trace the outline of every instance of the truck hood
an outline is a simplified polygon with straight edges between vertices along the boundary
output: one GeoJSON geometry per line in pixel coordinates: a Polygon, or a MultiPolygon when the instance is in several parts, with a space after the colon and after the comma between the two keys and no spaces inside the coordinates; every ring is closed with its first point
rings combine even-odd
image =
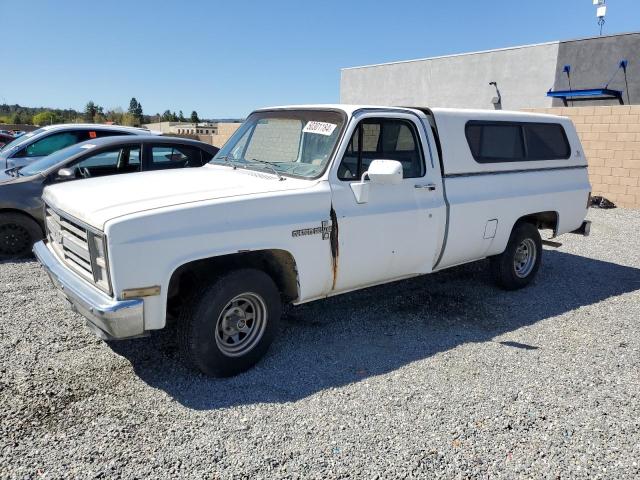
{"type": "Polygon", "coordinates": [[[74,181],[45,188],[43,198],[47,204],[62,212],[66,213],[91,226],[103,230],[106,222],[114,218],[133,213],[188,203],[206,201],[255,194],[260,194],[305,188],[311,185],[311,181],[286,177],[282,182],[276,176],[268,172],[214,165],[205,165],[205,167],[145,172],[74,181]]]}

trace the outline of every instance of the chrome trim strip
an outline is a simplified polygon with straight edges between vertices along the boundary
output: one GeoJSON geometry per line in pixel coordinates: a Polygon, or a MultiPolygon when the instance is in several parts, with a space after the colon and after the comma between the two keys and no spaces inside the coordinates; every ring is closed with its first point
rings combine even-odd
{"type": "Polygon", "coordinates": [[[521,173],[532,173],[544,171],[559,170],[584,169],[587,169],[587,164],[582,166],[570,166],[550,167],[527,169],[519,169],[499,171],[493,171],[471,172],[462,173],[448,174],[443,175],[444,178],[455,178],[475,176],[494,175],[508,174],[521,173]]]}

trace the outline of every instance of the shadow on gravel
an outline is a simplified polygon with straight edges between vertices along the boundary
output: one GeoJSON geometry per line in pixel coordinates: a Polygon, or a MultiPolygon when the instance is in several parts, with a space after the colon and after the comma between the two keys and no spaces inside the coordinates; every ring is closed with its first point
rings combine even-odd
{"type": "MultiPolygon", "coordinates": [[[[547,250],[536,282],[528,288],[515,292],[504,292],[492,286],[484,261],[435,274],[368,289],[293,308],[283,319],[280,335],[265,358],[252,370],[231,379],[211,379],[190,371],[181,365],[171,329],[150,338],[114,343],[110,347],[130,361],[139,377],[151,386],[165,391],[184,406],[197,410],[214,409],[244,404],[293,402],[323,390],[337,387],[388,372],[468,342],[487,342],[498,336],[581,307],[591,305],[609,298],[640,289],[640,269],[586,258],[553,250],[547,250]]],[[[545,344],[522,349],[520,354],[529,355],[536,348],[545,349],[545,344]]],[[[521,345],[514,342],[505,342],[504,348],[521,345]]]]}

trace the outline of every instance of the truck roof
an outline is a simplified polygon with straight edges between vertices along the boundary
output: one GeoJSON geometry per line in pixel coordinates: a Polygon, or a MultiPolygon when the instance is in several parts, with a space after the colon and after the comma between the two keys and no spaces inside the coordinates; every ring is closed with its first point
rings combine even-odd
{"type": "MultiPolygon", "coordinates": [[[[379,110],[411,112],[425,119],[432,118],[437,128],[433,132],[442,154],[442,171],[444,175],[462,175],[506,171],[516,169],[524,170],[545,168],[586,166],[586,159],[572,122],[568,117],[518,111],[447,108],[434,108],[414,106],[392,106],[336,104],[317,104],[315,105],[295,105],[266,108],[261,110],[290,109],[328,109],[344,111],[349,117],[359,110],[379,110]],[[492,122],[499,120],[509,122],[553,123],[562,125],[572,152],[571,156],[560,164],[555,160],[479,163],[472,157],[466,135],[466,123],[471,120],[492,122]]],[[[433,128],[434,123],[429,121],[433,128]]]]}
{"type": "Polygon", "coordinates": [[[302,104],[298,105],[286,105],[267,107],[258,109],[257,111],[288,109],[328,109],[344,111],[346,114],[351,115],[358,110],[367,109],[398,110],[411,111],[415,113],[423,113],[427,110],[431,111],[436,118],[439,116],[459,116],[491,118],[506,120],[516,120],[516,117],[528,118],[553,119],[558,119],[557,115],[534,113],[520,111],[498,110],[468,109],[437,107],[432,108],[427,106],[391,106],[360,104],[302,104]]]}

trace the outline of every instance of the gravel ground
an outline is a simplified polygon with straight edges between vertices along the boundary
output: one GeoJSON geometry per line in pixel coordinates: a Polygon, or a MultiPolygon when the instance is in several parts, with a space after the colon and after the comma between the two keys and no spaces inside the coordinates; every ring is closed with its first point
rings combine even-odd
{"type": "Polygon", "coordinates": [[[57,296],[40,267],[33,261],[0,264],[0,478],[68,477],[309,478],[447,477],[638,478],[640,470],[640,210],[591,211],[592,237],[562,236],[563,247],[546,251],[536,284],[520,292],[503,292],[492,287],[483,262],[417,279],[371,289],[295,308],[284,320],[281,334],[264,361],[247,373],[227,380],[209,379],[182,368],[170,330],[145,339],[108,344],[94,338],[57,296]]]}

